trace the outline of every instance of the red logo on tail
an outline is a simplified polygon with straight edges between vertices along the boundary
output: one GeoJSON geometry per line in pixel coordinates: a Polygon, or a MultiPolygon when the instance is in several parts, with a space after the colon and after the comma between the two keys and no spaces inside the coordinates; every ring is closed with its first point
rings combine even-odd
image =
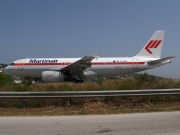
{"type": "Polygon", "coordinates": [[[148,49],[151,48],[157,48],[162,41],[163,40],[151,40],[147,45],[145,48],[148,52],[150,54],[154,54],[148,49]]]}

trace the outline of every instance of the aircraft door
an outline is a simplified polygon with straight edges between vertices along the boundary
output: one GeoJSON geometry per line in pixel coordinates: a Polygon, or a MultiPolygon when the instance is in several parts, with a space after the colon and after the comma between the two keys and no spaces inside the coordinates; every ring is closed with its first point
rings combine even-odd
{"type": "Polygon", "coordinates": [[[24,61],[22,60],[19,61],[18,69],[21,70],[22,70],[24,65],[24,61]]]}
{"type": "Polygon", "coordinates": [[[133,69],[138,69],[138,59],[136,58],[134,58],[132,59],[133,63],[133,69]]]}

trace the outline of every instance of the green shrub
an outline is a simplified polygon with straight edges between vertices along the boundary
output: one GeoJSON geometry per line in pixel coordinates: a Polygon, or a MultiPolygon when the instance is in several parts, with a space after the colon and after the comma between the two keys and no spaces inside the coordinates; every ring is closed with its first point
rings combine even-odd
{"type": "Polygon", "coordinates": [[[23,79],[22,83],[27,85],[29,86],[32,85],[32,81],[33,81],[31,76],[30,75],[26,75],[28,76],[25,76],[24,81],[23,79]]]}
{"type": "Polygon", "coordinates": [[[14,81],[13,80],[10,76],[5,75],[4,73],[0,73],[0,86],[11,85],[12,85],[14,81]]]}

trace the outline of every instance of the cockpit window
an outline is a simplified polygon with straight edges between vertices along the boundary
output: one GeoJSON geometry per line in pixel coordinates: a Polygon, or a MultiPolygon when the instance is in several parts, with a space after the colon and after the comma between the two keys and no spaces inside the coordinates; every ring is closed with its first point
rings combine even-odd
{"type": "Polygon", "coordinates": [[[10,66],[14,66],[14,63],[11,63],[10,66]]]}

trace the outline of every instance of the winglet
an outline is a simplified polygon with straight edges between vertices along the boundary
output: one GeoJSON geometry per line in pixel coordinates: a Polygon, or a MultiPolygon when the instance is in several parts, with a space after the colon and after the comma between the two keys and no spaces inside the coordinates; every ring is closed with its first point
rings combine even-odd
{"type": "Polygon", "coordinates": [[[93,57],[98,60],[99,56],[100,53],[98,53],[93,56],[93,57]]]}

